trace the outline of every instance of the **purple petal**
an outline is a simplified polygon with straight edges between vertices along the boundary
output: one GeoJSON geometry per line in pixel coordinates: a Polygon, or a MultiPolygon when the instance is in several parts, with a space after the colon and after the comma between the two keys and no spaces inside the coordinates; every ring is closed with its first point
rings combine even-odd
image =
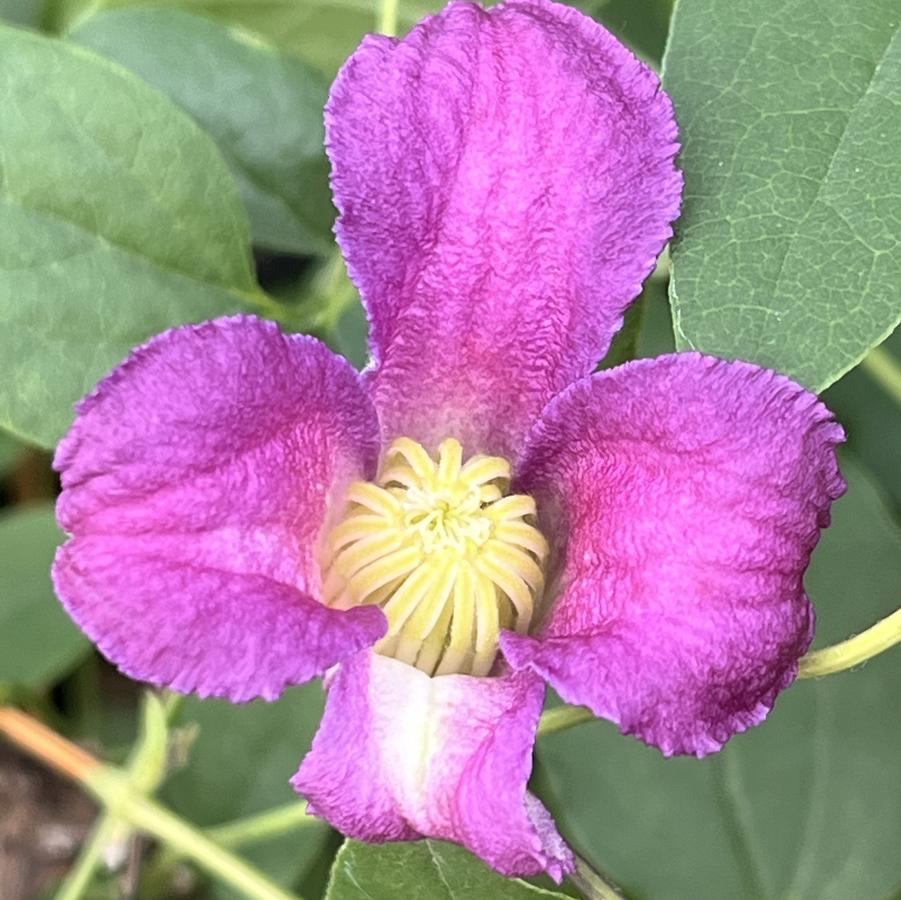
{"type": "Polygon", "coordinates": [[[502,650],[515,668],[528,667],[546,677],[568,702],[585,705],[668,754],[712,752],[733,734],[761,721],[797,672],[797,662],[811,641],[815,619],[801,581],[821,528],[828,526],[830,503],[845,490],[834,452],[844,433],[818,399],[781,375],[749,365],[686,354],[633,363],[583,380],[550,404],[529,439],[516,488],[535,495],[546,534],[558,536],[556,573],[563,590],[539,639],[503,635],[502,650]]]}
{"type": "Polygon", "coordinates": [[[63,491],[56,508],[61,526],[75,536],[60,550],[53,570],[57,591],[68,611],[105,654],[130,676],[179,689],[238,700],[277,696],[286,685],[305,681],[377,639],[385,629],[384,615],[372,607],[337,613],[319,604],[320,576],[316,556],[318,537],[330,513],[330,496],[339,496],[350,479],[372,476],[379,455],[378,424],[374,410],[350,365],[310,338],[282,335],[274,324],[240,316],[168,331],[138,350],[80,403],[75,424],[58,448],[54,466],[61,472],[63,491]]]}
{"type": "Polygon", "coordinates": [[[572,858],[542,804],[526,793],[533,741],[544,698],[544,684],[529,672],[488,679],[457,675],[432,678],[404,663],[365,651],[339,668],[330,686],[325,715],[312,747],[291,783],[310,800],[311,810],[348,836],[372,842],[438,838],[460,843],[505,875],[530,875],[545,871],[558,880],[572,868],[572,858]]]}
{"type": "Polygon", "coordinates": [[[671,232],[670,223],[677,216],[682,180],[674,165],[676,129],[671,104],[655,76],[609,33],[578,11],[543,0],[505,3],[486,12],[471,3],[453,3],[398,42],[381,37],[368,37],[338,76],[326,111],[340,243],[370,315],[374,362],[370,384],[388,438],[403,434],[430,445],[449,435],[460,438],[468,450],[512,455],[543,406],[557,391],[593,369],[671,232]]]}

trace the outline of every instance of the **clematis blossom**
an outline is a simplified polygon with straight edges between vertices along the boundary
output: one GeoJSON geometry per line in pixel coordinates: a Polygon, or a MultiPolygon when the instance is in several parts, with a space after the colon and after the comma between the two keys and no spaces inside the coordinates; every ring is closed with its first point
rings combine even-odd
{"type": "Polygon", "coordinates": [[[346,834],[369,842],[437,837],[462,843],[502,873],[564,875],[574,864],[547,811],[526,789],[546,685],[668,754],[706,754],[766,716],[810,643],[815,620],[801,580],[842,483],[834,452],[843,432],[815,397],[785,377],[752,365],[685,352],[592,374],[670,234],[682,193],[673,110],[655,75],[601,27],[573,9],[543,0],[511,0],[487,10],[457,1],[400,40],[368,36],[339,74],[325,111],[339,242],[370,317],[372,362],[362,376],[319,342],[247,316],[169,330],[139,349],[84,399],[55,459],[63,481],[58,520],[71,535],[54,562],[55,587],[71,615],[111,660],[132,677],[203,696],[274,699],[287,687],[327,673],[327,707],[317,736],[293,781],[315,812],[346,834]]]}

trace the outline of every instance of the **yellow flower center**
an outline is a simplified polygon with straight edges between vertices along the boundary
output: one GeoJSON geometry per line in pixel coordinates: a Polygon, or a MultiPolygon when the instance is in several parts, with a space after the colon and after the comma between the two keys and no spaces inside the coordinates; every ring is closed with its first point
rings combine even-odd
{"type": "Polygon", "coordinates": [[[533,524],[537,509],[531,496],[509,495],[510,465],[504,458],[476,455],[463,463],[461,443],[451,438],[442,442],[435,461],[420,444],[402,437],[390,445],[380,477],[373,483],[356,482],[350,486],[345,517],[327,538],[324,595],[326,604],[343,610],[361,604],[378,604],[390,622],[387,634],[375,647],[378,652],[404,661],[432,675],[462,673],[483,676],[489,672],[496,656],[501,628],[527,632],[544,585],[542,568],[548,550],[546,541],[533,524]]]}

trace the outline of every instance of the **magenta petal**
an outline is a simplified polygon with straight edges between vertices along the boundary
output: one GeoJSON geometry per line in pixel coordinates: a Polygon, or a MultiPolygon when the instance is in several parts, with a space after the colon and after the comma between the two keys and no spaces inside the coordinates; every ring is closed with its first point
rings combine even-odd
{"type": "Polygon", "coordinates": [[[403,41],[368,37],[338,76],[326,111],[340,242],[371,317],[374,361],[370,384],[388,437],[404,434],[431,445],[450,434],[460,438],[469,450],[512,455],[547,400],[572,381],[593,370],[668,237],[680,203],[681,177],[674,166],[676,129],[671,104],[655,74],[598,24],[572,8],[540,0],[506,3],[488,10],[457,1],[413,30],[403,41]]]}
{"type": "Polygon", "coordinates": [[[292,586],[260,576],[192,563],[178,546],[182,536],[127,537],[101,535],[76,538],[59,551],[54,572],[56,587],[70,613],[101,650],[129,676],[184,692],[226,697],[237,703],[259,697],[276,699],[287,685],[299,684],[319,675],[336,662],[373,642],[385,631],[384,617],[376,607],[362,607],[344,615],[328,608],[292,586]]]}
{"type": "Polygon", "coordinates": [[[687,354],[634,363],[582,380],[550,405],[532,434],[523,457],[517,489],[535,494],[546,532],[558,536],[558,573],[563,590],[539,638],[504,635],[501,648],[513,666],[530,668],[546,677],[568,702],[584,705],[669,754],[714,752],[733,734],[761,721],[797,672],[797,662],[812,639],[814,618],[801,581],[821,528],[829,524],[829,504],[845,490],[834,452],[844,433],[818,399],[783,376],[749,365],[687,354]]]}
{"type": "Polygon", "coordinates": [[[505,875],[530,875],[545,871],[558,880],[572,868],[572,856],[557,833],[549,814],[526,790],[534,738],[545,695],[541,680],[527,672],[490,679],[456,675],[430,678],[410,665],[365,651],[339,668],[330,686],[325,714],[316,738],[293,781],[293,786],[310,800],[311,810],[348,836],[372,842],[438,838],[460,843],[505,875]]]}
{"type": "Polygon", "coordinates": [[[373,474],[379,447],[377,415],[351,367],[316,340],[282,334],[274,324],[240,316],[169,331],[138,350],[79,405],[77,421],[58,448],[55,463],[64,487],[57,509],[60,525],[74,536],[59,552],[53,571],[57,590],[69,613],[109,657],[131,676],[182,690],[243,700],[256,696],[275,698],[287,684],[303,682],[376,640],[385,630],[384,616],[374,607],[341,613],[318,604],[320,577],[316,556],[317,542],[330,510],[329,501],[352,479],[373,474]]]}

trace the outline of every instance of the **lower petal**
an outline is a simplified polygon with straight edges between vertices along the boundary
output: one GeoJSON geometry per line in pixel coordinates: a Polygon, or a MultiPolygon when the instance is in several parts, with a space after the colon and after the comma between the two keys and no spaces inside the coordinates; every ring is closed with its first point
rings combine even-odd
{"type": "Polygon", "coordinates": [[[437,838],[460,843],[505,875],[530,875],[545,871],[557,880],[572,868],[572,858],[542,805],[526,792],[533,741],[544,698],[543,682],[526,672],[492,679],[458,675],[432,678],[404,663],[365,651],[339,667],[330,686],[326,712],[312,748],[292,782],[310,801],[311,810],[348,836],[372,842],[437,838]]]}
{"type": "Polygon", "coordinates": [[[552,568],[561,593],[537,638],[505,634],[500,644],[509,664],[544,675],[567,701],[585,705],[668,754],[715,752],[731,735],[764,719],[779,692],[791,683],[814,632],[813,611],[803,589],[803,576],[821,528],[829,524],[829,504],[845,490],[834,452],[844,433],[818,399],[783,376],[743,363],[729,363],[691,353],[634,363],[586,379],[553,401],[534,430],[521,463],[518,489],[535,495],[546,534],[560,535],[552,568]]]}

